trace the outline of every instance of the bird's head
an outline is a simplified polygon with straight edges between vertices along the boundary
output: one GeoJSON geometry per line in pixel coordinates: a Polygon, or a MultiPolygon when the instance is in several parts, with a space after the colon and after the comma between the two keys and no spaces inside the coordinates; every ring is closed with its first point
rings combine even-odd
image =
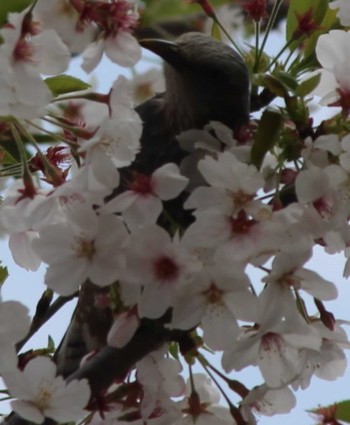
{"type": "Polygon", "coordinates": [[[169,120],[174,120],[174,125],[179,127],[180,131],[190,128],[201,128],[211,120],[221,121],[232,129],[238,128],[249,120],[249,75],[248,70],[241,56],[228,46],[202,33],[190,32],[181,36],[174,42],[155,39],[142,40],[139,44],[160,56],[165,62],[164,70],[166,82],[165,106],[169,116],[169,120]]]}

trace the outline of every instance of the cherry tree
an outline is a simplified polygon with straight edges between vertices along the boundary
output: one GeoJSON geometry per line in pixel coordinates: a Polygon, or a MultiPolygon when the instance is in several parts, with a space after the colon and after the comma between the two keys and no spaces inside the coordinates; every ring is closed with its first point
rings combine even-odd
{"type": "MultiPolygon", "coordinates": [[[[343,253],[343,277],[350,277],[349,183],[350,179],[350,31],[349,0],[262,1],[152,0],[2,0],[0,7],[0,153],[3,188],[0,219],[12,255],[18,267],[34,272],[44,263],[46,289],[32,318],[25,302],[0,300],[0,370],[5,396],[14,412],[3,420],[8,424],[44,423],[217,424],[256,424],[258,415],[271,416],[290,412],[296,405],[295,390],[307,391],[313,376],[332,382],[346,371],[345,351],[350,345],[345,330],[346,318],[335,317],[326,302],[338,298],[338,286],[307,266],[316,245],[328,254],[343,253]],[[187,154],[154,167],[147,173],[136,167],[145,147],[141,143],[146,119],[134,107],[164,88],[161,75],[154,70],[140,76],[133,68],[141,59],[144,37],[171,37],[190,30],[209,32],[218,42],[231,44],[246,64],[250,82],[250,120],[231,127],[214,120],[177,134],[175,142],[187,154]],[[86,350],[67,365],[71,327],[62,343],[56,341],[38,350],[23,351],[24,344],[71,298],[79,299],[73,320],[78,318],[86,350]],[[130,79],[118,74],[108,93],[99,93],[90,84],[66,73],[71,59],[81,55],[83,71],[90,73],[97,68],[103,55],[118,66],[131,68],[130,79]],[[266,44],[281,20],[285,23],[283,48],[273,56],[266,53],[266,44]],[[255,365],[261,383],[251,389],[240,377],[239,371],[255,365]],[[330,117],[316,124],[314,113],[316,107],[331,111],[330,117]],[[254,278],[247,272],[252,266],[260,271],[261,279],[254,278]],[[212,363],[212,352],[220,360],[212,363]]],[[[315,411],[322,423],[350,422],[349,415],[335,405],[315,411]]],[[[6,264],[0,272],[1,282],[6,285],[6,264]]]]}

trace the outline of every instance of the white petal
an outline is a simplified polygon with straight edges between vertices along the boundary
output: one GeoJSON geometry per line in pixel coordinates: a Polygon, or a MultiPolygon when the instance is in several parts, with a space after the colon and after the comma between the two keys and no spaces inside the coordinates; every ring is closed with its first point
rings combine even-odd
{"type": "MultiPolygon", "coordinates": [[[[49,408],[45,409],[45,415],[61,423],[65,423],[82,419],[87,413],[83,409],[88,403],[90,396],[90,389],[87,379],[81,380],[73,380],[66,386],[62,386],[58,392],[53,395],[52,405],[49,408]]],[[[60,378],[59,376],[56,380],[60,378]]]]}
{"type": "Polygon", "coordinates": [[[39,257],[35,253],[32,248],[32,241],[37,238],[37,234],[33,232],[28,231],[26,232],[11,233],[9,240],[9,246],[14,260],[16,264],[28,270],[35,271],[40,267],[41,261],[39,257]]]}
{"type": "Polygon", "coordinates": [[[316,200],[323,196],[327,191],[329,187],[329,180],[327,176],[323,170],[314,168],[307,170],[301,171],[297,176],[295,185],[296,187],[296,191],[299,202],[304,203],[308,203],[316,200]]]}
{"type": "Polygon", "coordinates": [[[146,197],[138,196],[133,204],[124,212],[123,217],[128,225],[133,229],[144,225],[148,225],[155,224],[162,211],[162,203],[159,199],[151,195],[146,197]]]}
{"type": "Polygon", "coordinates": [[[325,300],[326,301],[336,299],[338,295],[338,291],[336,287],[333,283],[322,278],[317,273],[310,270],[305,269],[301,269],[297,271],[296,276],[302,279],[301,283],[301,287],[308,292],[313,296],[321,300],[325,300]]]}
{"type": "Polygon", "coordinates": [[[45,282],[48,287],[52,289],[59,294],[64,296],[68,296],[73,294],[77,290],[81,284],[83,284],[88,276],[87,273],[87,267],[85,261],[78,261],[73,259],[70,263],[65,262],[54,264],[48,267],[45,276],[45,282]]]}
{"type": "Polygon", "coordinates": [[[130,314],[129,311],[121,314],[117,317],[108,333],[107,340],[108,345],[117,348],[121,348],[125,346],[131,339],[135,333],[139,326],[139,320],[135,314],[130,314]]]}
{"type": "Polygon", "coordinates": [[[33,37],[33,43],[38,51],[38,58],[39,72],[48,75],[63,73],[67,69],[70,59],[70,54],[68,49],[54,30],[48,29],[33,37]]]}
{"type": "Polygon", "coordinates": [[[102,39],[91,43],[87,46],[83,53],[83,62],[81,66],[84,71],[88,73],[89,73],[95,69],[96,67],[100,62],[103,54],[104,42],[102,39]]]}
{"type": "Polygon", "coordinates": [[[239,327],[236,318],[223,306],[214,306],[208,306],[205,314],[202,320],[202,324],[204,333],[203,338],[207,345],[214,350],[223,350],[227,348],[236,340],[239,333],[239,327]]]}
{"type": "Polygon", "coordinates": [[[26,336],[30,326],[30,320],[28,312],[28,308],[16,301],[8,301],[4,302],[0,302],[0,346],[3,344],[12,344],[19,341],[26,336]]]}
{"type": "Polygon", "coordinates": [[[277,334],[271,334],[269,333],[264,336],[259,349],[258,360],[259,367],[267,385],[273,388],[279,387],[289,383],[296,375],[299,357],[298,356],[298,351],[290,347],[287,347],[281,335],[277,334]]]}
{"type": "Polygon", "coordinates": [[[188,178],[181,175],[178,166],[174,164],[169,163],[164,165],[155,171],[152,176],[152,181],[154,185],[154,192],[163,200],[168,200],[172,199],[176,197],[183,191],[186,186],[188,182],[188,178]]]}
{"type": "Polygon", "coordinates": [[[105,52],[111,61],[121,66],[126,67],[130,67],[135,65],[141,58],[141,48],[137,41],[129,32],[119,31],[117,35],[114,39],[110,37],[105,40],[105,52]]]}
{"type": "Polygon", "coordinates": [[[11,406],[14,411],[23,418],[31,422],[33,422],[39,424],[43,423],[45,418],[38,408],[34,407],[36,406],[30,402],[25,401],[21,400],[13,400],[15,401],[11,401],[11,406]]]}

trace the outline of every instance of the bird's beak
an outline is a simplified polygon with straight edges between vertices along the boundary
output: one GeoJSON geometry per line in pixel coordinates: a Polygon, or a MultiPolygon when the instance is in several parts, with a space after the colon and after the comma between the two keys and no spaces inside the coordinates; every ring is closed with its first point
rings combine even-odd
{"type": "Polygon", "coordinates": [[[143,39],[139,41],[140,45],[161,57],[164,61],[175,67],[181,61],[180,57],[179,48],[178,44],[174,42],[158,39],[143,39]]]}

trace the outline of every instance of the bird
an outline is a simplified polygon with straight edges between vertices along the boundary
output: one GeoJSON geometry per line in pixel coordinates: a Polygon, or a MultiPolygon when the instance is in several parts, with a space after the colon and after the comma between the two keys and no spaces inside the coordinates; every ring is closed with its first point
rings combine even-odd
{"type": "Polygon", "coordinates": [[[175,138],[180,133],[189,129],[201,129],[211,121],[219,121],[234,131],[238,131],[240,127],[249,122],[250,99],[249,94],[250,79],[247,67],[241,56],[229,46],[211,37],[199,32],[190,32],[182,35],[175,42],[158,39],[145,39],[140,41],[140,45],[164,59],[165,92],[154,97],[136,108],[143,122],[143,133],[141,139],[141,150],[131,168],[144,173],[150,173],[163,164],[169,162],[179,163],[185,154],[181,149],[175,138]]]}
{"type": "MultiPolygon", "coordinates": [[[[134,172],[149,175],[161,166],[169,162],[179,164],[188,153],[182,149],[176,139],[181,132],[191,129],[201,129],[211,121],[220,121],[235,132],[249,122],[250,100],[250,81],[248,69],[242,57],[228,45],[202,33],[190,32],[182,35],[174,41],[158,39],[145,39],[140,41],[141,46],[158,55],[164,62],[165,92],[157,95],[138,106],[136,110],[143,122],[143,130],[140,150],[131,166],[120,169],[121,181],[118,191],[126,190],[134,172]]],[[[94,305],[94,296],[98,293],[105,293],[106,289],[97,288],[87,281],[80,291],[77,307],[67,331],[55,354],[58,374],[67,377],[76,371],[83,356],[90,351],[98,350],[106,344],[106,337],[112,321],[112,315],[108,307],[102,309],[94,305]]],[[[188,225],[188,213],[181,207],[184,200],[183,195],[168,204],[173,216],[184,225],[188,225]]]]}

